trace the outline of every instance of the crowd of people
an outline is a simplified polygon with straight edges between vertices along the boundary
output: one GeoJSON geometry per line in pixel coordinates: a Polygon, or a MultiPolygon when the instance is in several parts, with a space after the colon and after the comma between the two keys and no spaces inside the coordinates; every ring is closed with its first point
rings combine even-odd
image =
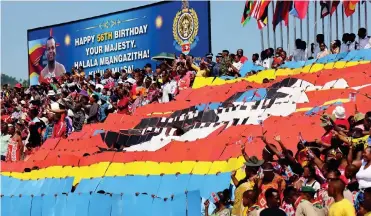
{"type": "Polygon", "coordinates": [[[320,216],[350,216],[357,215],[362,216],[371,215],[371,138],[366,142],[354,140],[371,135],[371,111],[365,114],[358,112],[346,118],[345,109],[341,106],[337,106],[331,115],[323,114],[321,118],[324,135],[313,141],[307,141],[301,138],[297,145],[297,152],[295,153],[288,149],[279,135],[272,138],[278,145],[268,142],[265,132],[259,137],[265,144],[262,154],[262,161],[255,156],[249,156],[245,150],[245,146],[241,145],[241,152],[245,159],[245,178],[238,180],[235,171],[230,174],[235,189],[227,189],[212,196],[214,204],[214,209],[210,210],[210,200],[204,201],[204,215],[227,216],[231,215],[242,216],[269,216],[273,215],[320,216]],[[234,199],[230,198],[233,191],[234,199]]]}
{"type": "MultiPolygon", "coordinates": [[[[371,134],[371,111],[365,114],[358,112],[346,119],[344,107],[337,107],[332,115],[323,115],[321,119],[325,134],[317,140],[310,142],[302,140],[298,143],[296,154],[286,148],[279,135],[274,138],[280,148],[268,141],[264,134],[260,137],[265,144],[261,161],[254,156],[248,156],[243,145],[242,154],[246,160],[245,169],[246,177],[239,181],[236,177],[236,172],[232,172],[231,178],[234,185],[234,190],[229,189],[213,194],[213,205],[215,209],[210,212],[211,200],[207,200],[204,204],[206,215],[226,216],[231,215],[241,216],[272,215],[327,215],[331,216],[346,215],[371,215],[371,142],[354,142],[358,139],[371,134]]],[[[72,68],[70,72],[60,77],[51,77],[34,86],[24,87],[19,83],[14,86],[3,85],[1,92],[1,160],[12,162],[25,160],[49,138],[65,138],[75,131],[81,131],[84,124],[104,122],[109,113],[132,114],[139,107],[151,103],[166,103],[174,99],[179,92],[191,87],[195,77],[240,76],[240,69],[248,59],[241,48],[234,55],[227,50],[217,54],[215,63],[211,53],[204,56],[200,63],[196,63],[193,56],[181,54],[173,61],[165,60],[154,68],[149,63],[142,69],[136,69],[130,73],[124,70],[114,73],[108,68],[103,74],[98,73],[86,76],[83,68],[72,68]]],[[[306,42],[299,39],[295,41],[296,47],[290,56],[281,48],[269,48],[258,54],[253,54],[252,63],[267,68],[277,68],[288,61],[302,61],[313,58],[321,58],[327,55],[359,49],[371,49],[371,39],[367,35],[366,29],[361,28],[358,33],[358,43],[354,34],[344,34],[341,43],[338,39],[332,43],[329,51],[324,42],[324,35],[319,34],[308,53],[306,42]]]]}

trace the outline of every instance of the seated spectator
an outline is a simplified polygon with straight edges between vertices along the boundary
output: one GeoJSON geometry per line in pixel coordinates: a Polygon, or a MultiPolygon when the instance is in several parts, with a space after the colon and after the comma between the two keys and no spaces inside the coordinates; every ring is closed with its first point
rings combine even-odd
{"type": "Polygon", "coordinates": [[[303,50],[302,44],[302,40],[300,39],[296,39],[295,43],[295,47],[296,47],[293,51],[289,58],[289,60],[298,61],[304,61],[306,60],[305,55],[305,50],[303,50]]]}
{"type": "Polygon", "coordinates": [[[233,58],[233,63],[230,65],[229,72],[230,75],[238,77],[239,76],[240,76],[239,72],[243,64],[242,63],[240,60],[240,57],[238,55],[234,55],[232,56],[233,58]]]}
{"type": "Polygon", "coordinates": [[[367,36],[367,30],[364,28],[360,28],[358,32],[358,36],[359,38],[358,45],[359,43],[358,49],[370,49],[371,47],[371,37],[369,36],[367,36]]]}
{"type": "Polygon", "coordinates": [[[349,50],[348,44],[349,38],[350,37],[349,33],[344,33],[342,37],[342,42],[340,48],[340,52],[348,52],[349,50]]]}
{"type": "Polygon", "coordinates": [[[357,50],[359,49],[359,42],[356,41],[356,35],[354,33],[350,33],[349,35],[348,46],[348,51],[357,50]]]}
{"type": "Polygon", "coordinates": [[[238,49],[236,54],[240,59],[240,61],[243,65],[244,62],[248,60],[248,59],[245,55],[244,57],[243,49],[238,49]]]}
{"type": "Polygon", "coordinates": [[[320,43],[320,51],[318,53],[316,58],[319,59],[324,57],[328,55],[329,55],[329,53],[327,47],[324,43],[320,43]]]}
{"type": "Polygon", "coordinates": [[[252,60],[254,65],[258,66],[262,66],[262,63],[259,59],[259,55],[260,54],[256,53],[252,55],[252,60]]]}
{"type": "Polygon", "coordinates": [[[340,53],[340,48],[341,44],[340,40],[335,40],[331,42],[331,54],[336,54],[340,53]]]}

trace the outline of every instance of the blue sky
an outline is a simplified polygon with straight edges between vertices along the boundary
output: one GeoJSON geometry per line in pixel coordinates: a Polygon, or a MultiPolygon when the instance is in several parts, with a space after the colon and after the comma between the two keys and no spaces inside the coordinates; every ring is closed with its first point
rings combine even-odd
{"type": "MultiPolygon", "coordinates": [[[[154,2],[146,1],[104,2],[77,2],[69,1],[67,2],[1,2],[1,72],[19,78],[27,78],[28,74],[27,51],[27,29],[45,26],[99,15],[145,5],[154,2]]],[[[212,49],[214,54],[224,49],[227,49],[233,52],[240,48],[244,49],[246,56],[250,58],[253,53],[261,51],[260,34],[255,20],[252,20],[243,28],[240,23],[241,17],[244,7],[245,1],[211,1],[211,23],[212,49]]],[[[313,1],[310,5],[309,37],[311,43],[313,39],[315,22],[314,19],[314,7],[313,1]]],[[[290,46],[292,46],[294,39],[293,17],[290,17],[290,46]]],[[[355,12],[353,20],[353,27],[352,31],[356,33],[358,26],[358,12],[355,12]]],[[[286,27],[283,27],[283,46],[286,50],[288,44],[286,33],[286,27]]],[[[317,33],[322,31],[321,22],[319,18],[319,6],[318,4],[317,17],[317,33]]],[[[307,41],[307,21],[303,20],[303,38],[307,41]]],[[[350,32],[350,18],[345,18],[345,28],[346,32],[350,32]]],[[[361,26],[365,26],[364,9],[362,4],[361,13],[361,26]]],[[[371,26],[371,3],[368,6],[368,25],[371,26]]],[[[277,47],[281,45],[279,26],[276,35],[277,43],[277,47]]],[[[329,32],[329,27],[328,17],[325,20],[325,33],[329,32]]],[[[333,22],[332,39],[335,39],[335,26],[334,15],[333,22]]],[[[273,47],[273,32],[271,29],[270,34],[270,46],[273,47]]],[[[339,32],[342,32],[341,21],[341,13],[339,13],[339,32]]],[[[296,25],[297,37],[300,37],[299,28],[299,20],[296,25]]],[[[267,48],[267,34],[264,30],[265,48],[267,48]]],[[[269,8],[269,13],[272,18],[272,8],[269,8]]],[[[327,35],[327,41],[329,41],[328,33],[327,35]]]]}

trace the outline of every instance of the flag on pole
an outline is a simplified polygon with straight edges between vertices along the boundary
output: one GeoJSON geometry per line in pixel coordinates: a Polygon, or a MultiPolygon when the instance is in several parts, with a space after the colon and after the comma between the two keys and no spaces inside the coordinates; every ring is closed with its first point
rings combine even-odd
{"type": "Polygon", "coordinates": [[[264,28],[267,24],[268,10],[268,6],[270,2],[270,0],[257,0],[259,1],[254,1],[251,8],[250,17],[252,17],[256,19],[257,20],[259,29],[260,29],[264,28]]]}
{"type": "Polygon", "coordinates": [[[274,14],[272,23],[273,25],[273,30],[275,31],[277,25],[282,21],[284,21],[286,26],[288,25],[289,15],[290,10],[292,7],[292,1],[277,1],[274,14]]]}
{"type": "Polygon", "coordinates": [[[245,25],[248,21],[249,21],[251,17],[250,15],[253,3],[253,1],[251,0],[246,0],[246,1],[243,14],[241,19],[241,23],[244,27],[245,25]]]}
{"type": "Polygon", "coordinates": [[[291,15],[296,17],[300,19],[304,19],[306,16],[308,10],[309,2],[310,1],[294,0],[293,1],[292,8],[290,12],[291,15]]]}
{"type": "Polygon", "coordinates": [[[344,12],[347,17],[351,16],[355,11],[356,7],[356,4],[360,1],[358,0],[344,0],[343,2],[344,8],[344,12]]]}
{"type": "Polygon", "coordinates": [[[334,0],[334,2],[333,0],[331,4],[330,15],[331,15],[335,12],[337,8],[340,3],[340,1],[338,0],[334,0]]]}
{"type": "Polygon", "coordinates": [[[323,18],[330,14],[330,8],[331,2],[327,0],[322,0],[320,1],[321,11],[321,18],[323,18]]]}

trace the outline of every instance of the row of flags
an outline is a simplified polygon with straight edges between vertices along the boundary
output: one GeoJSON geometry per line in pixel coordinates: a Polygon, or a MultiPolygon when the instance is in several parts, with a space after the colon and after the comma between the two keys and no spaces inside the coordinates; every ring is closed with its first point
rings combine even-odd
{"type": "MultiPolygon", "coordinates": [[[[280,22],[284,21],[285,26],[288,26],[289,14],[300,19],[304,19],[306,16],[308,11],[309,1],[295,0],[287,1],[289,0],[278,0],[275,7],[272,24],[274,31],[276,27],[280,22]]],[[[251,18],[255,18],[257,21],[259,29],[263,28],[267,25],[268,19],[268,7],[271,1],[272,0],[246,0],[244,11],[242,16],[241,23],[244,26],[251,18]]],[[[331,15],[335,12],[339,4],[342,2],[344,7],[344,14],[349,17],[355,12],[356,6],[359,0],[342,0],[341,2],[338,0],[320,0],[321,14],[321,18],[331,15]]]]}

